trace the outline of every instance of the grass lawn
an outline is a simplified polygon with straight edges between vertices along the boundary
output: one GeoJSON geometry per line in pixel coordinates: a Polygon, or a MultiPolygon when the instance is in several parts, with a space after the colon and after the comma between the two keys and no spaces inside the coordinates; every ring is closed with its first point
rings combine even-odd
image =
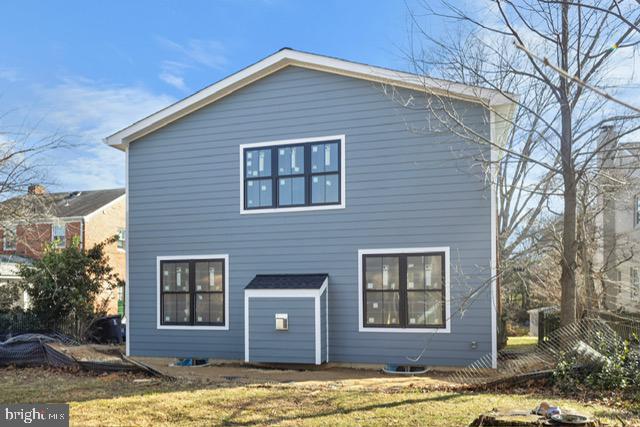
{"type": "Polygon", "coordinates": [[[526,336],[512,336],[507,338],[507,344],[506,349],[521,349],[537,345],[538,341],[538,337],[526,336]]]}
{"type": "Polygon", "coordinates": [[[102,376],[33,368],[35,369],[0,369],[1,403],[32,402],[71,402],[71,424],[81,426],[107,425],[112,426],[155,425],[330,425],[334,426],[379,425],[465,426],[480,413],[496,408],[530,409],[544,399],[565,407],[590,413],[613,425],[619,425],[616,415],[626,419],[629,425],[640,421],[621,410],[608,408],[601,404],[589,405],[565,399],[554,399],[547,396],[480,393],[462,393],[447,391],[426,391],[409,386],[398,389],[354,390],[335,382],[326,385],[284,384],[267,383],[247,385],[222,384],[188,381],[140,380],[141,377],[114,374],[102,376]]]}

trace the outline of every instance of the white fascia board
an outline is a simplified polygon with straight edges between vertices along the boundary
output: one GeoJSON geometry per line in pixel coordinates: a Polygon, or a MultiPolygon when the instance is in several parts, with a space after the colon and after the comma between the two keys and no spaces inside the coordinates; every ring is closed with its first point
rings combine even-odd
{"type": "Polygon", "coordinates": [[[457,98],[490,106],[512,104],[513,100],[496,90],[474,87],[462,84],[374,66],[288,49],[283,49],[270,56],[199,91],[105,138],[103,142],[124,151],[129,143],[233,92],[247,85],[290,65],[322,71],[426,92],[453,98],[457,98]]]}

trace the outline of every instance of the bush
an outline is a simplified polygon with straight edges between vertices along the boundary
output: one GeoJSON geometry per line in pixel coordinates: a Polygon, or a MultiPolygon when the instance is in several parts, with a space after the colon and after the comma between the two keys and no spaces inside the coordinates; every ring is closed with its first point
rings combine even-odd
{"type": "Polygon", "coordinates": [[[15,308],[20,302],[23,290],[21,285],[17,283],[12,282],[0,285],[0,312],[4,312],[9,311],[15,308]]]}
{"type": "Polygon", "coordinates": [[[572,351],[563,354],[555,368],[553,375],[554,382],[562,391],[574,391],[584,386],[600,391],[619,391],[636,393],[640,392],[640,353],[632,348],[629,341],[620,339],[610,340],[603,339],[602,335],[596,336],[594,351],[596,349],[598,357],[587,357],[585,352],[572,351]]]}
{"type": "Polygon", "coordinates": [[[56,241],[45,247],[43,257],[30,265],[21,265],[19,273],[26,285],[26,290],[30,298],[30,312],[36,316],[44,327],[52,327],[72,319],[77,323],[85,323],[97,315],[103,315],[106,301],[98,301],[99,296],[106,289],[113,289],[123,283],[113,271],[104,252],[105,245],[115,242],[115,236],[87,250],[81,249],[79,238],[74,238],[66,248],[57,248],[56,241]]]}

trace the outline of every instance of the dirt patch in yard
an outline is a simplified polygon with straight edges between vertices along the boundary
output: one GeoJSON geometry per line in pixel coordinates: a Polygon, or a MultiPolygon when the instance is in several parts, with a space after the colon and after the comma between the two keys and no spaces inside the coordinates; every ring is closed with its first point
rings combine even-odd
{"type": "Polygon", "coordinates": [[[442,370],[433,370],[421,375],[409,376],[385,374],[378,370],[372,369],[360,369],[340,367],[329,365],[317,368],[303,369],[286,369],[262,368],[236,363],[223,363],[194,367],[185,367],[169,366],[176,360],[165,358],[152,358],[136,357],[135,359],[171,377],[184,381],[191,381],[234,386],[244,385],[273,384],[312,388],[378,391],[390,391],[409,388],[432,389],[445,389],[454,388],[460,385],[451,380],[452,371],[442,370]]]}

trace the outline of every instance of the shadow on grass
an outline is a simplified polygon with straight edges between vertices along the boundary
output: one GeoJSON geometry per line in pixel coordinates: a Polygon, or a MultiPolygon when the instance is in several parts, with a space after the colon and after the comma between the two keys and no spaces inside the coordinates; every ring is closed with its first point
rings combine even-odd
{"type": "MultiPolygon", "coordinates": [[[[335,415],[347,415],[358,412],[366,412],[381,409],[391,409],[406,405],[410,405],[429,402],[445,401],[463,396],[458,393],[414,399],[406,399],[394,402],[381,403],[356,407],[342,408],[337,408],[327,411],[322,411],[317,413],[282,416],[265,419],[259,421],[260,424],[277,424],[285,421],[302,420],[312,419],[335,415]]],[[[222,425],[229,426],[244,426],[255,425],[255,421],[240,422],[232,419],[240,415],[242,411],[233,411],[235,413],[227,417],[222,421],[222,425]]],[[[247,402],[247,404],[243,405],[243,409],[246,409],[248,403],[254,402],[247,402]]]]}

